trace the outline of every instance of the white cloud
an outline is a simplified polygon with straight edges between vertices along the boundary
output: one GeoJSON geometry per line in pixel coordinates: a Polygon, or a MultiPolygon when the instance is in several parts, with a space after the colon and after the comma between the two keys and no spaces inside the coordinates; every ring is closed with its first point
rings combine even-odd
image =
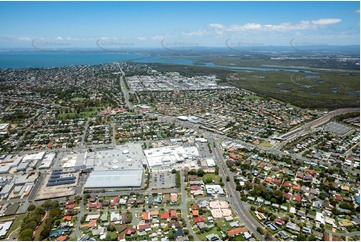
{"type": "Polygon", "coordinates": [[[210,24],[208,25],[212,28],[225,29],[223,28],[227,27],[221,24],[210,24]]]}
{"type": "Polygon", "coordinates": [[[189,32],[184,32],[180,33],[183,35],[181,36],[190,37],[201,37],[206,35],[209,34],[209,31],[204,29],[202,30],[195,31],[189,32]]]}
{"type": "Polygon", "coordinates": [[[360,9],[356,10],[354,12],[358,14],[360,14],[360,9]]]}
{"type": "Polygon", "coordinates": [[[142,40],[142,41],[147,39],[145,38],[147,37],[137,37],[138,40],[142,40]]]}
{"type": "Polygon", "coordinates": [[[244,25],[243,26],[245,30],[262,30],[262,26],[261,24],[253,23],[248,23],[244,25]]]}
{"type": "Polygon", "coordinates": [[[59,36],[55,38],[57,39],[55,40],[62,40],[64,39],[60,36],[59,36]]]}
{"type": "Polygon", "coordinates": [[[319,25],[328,25],[340,23],[343,20],[339,19],[334,19],[328,18],[330,19],[324,19],[314,20],[310,21],[314,24],[319,25]]]}
{"type": "Polygon", "coordinates": [[[165,39],[165,36],[159,35],[155,36],[152,36],[151,39],[153,40],[157,40],[157,41],[165,39]]]}
{"type": "Polygon", "coordinates": [[[29,37],[18,37],[17,40],[22,41],[32,41],[33,39],[29,37]]]}
{"type": "Polygon", "coordinates": [[[248,23],[241,25],[232,25],[226,26],[222,24],[216,23],[209,24],[209,27],[217,34],[222,35],[226,32],[235,32],[258,31],[274,31],[283,32],[297,30],[315,30],[320,27],[339,23],[343,20],[335,18],[328,18],[326,19],[311,20],[306,20],[295,23],[291,23],[287,22],[279,24],[266,24],[252,23],[248,23]]]}

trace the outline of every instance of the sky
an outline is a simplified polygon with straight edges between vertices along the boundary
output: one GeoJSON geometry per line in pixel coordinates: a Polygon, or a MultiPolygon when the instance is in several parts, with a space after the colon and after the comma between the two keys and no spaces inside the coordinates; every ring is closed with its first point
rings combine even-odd
{"type": "Polygon", "coordinates": [[[360,39],[360,2],[338,2],[0,2],[0,48],[11,48],[15,47],[30,48],[97,48],[103,49],[157,47],[169,48],[198,46],[219,47],[258,46],[281,46],[296,45],[300,46],[325,45],[359,45],[360,39]]]}

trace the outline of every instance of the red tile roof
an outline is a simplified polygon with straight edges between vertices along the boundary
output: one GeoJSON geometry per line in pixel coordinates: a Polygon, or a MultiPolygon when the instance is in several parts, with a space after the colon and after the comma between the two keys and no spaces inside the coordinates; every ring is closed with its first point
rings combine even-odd
{"type": "Polygon", "coordinates": [[[338,194],[336,195],[335,196],[335,200],[338,201],[342,201],[343,200],[341,196],[338,194]]]}
{"type": "Polygon", "coordinates": [[[242,233],[248,232],[248,229],[244,227],[245,228],[238,228],[232,229],[227,232],[227,235],[231,237],[234,236],[238,235],[242,233]]]}
{"type": "Polygon", "coordinates": [[[117,205],[119,201],[119,197],[114,197],[111,203],[112,207],[113,206],[117,205]]]}
{"type": "Polygon", "coordinates": [[[299,185],[293,185],[292,188],[294,190],[300,190],[301,188],[301,186],[299,185]]]}
{"type": "Polygon", "coordinates": [[[128,235],[134,234],[136,231],[136,229],[134,228],[128,228],[125,230],[125,234],[128,235]]]}
{"type": "Polygon", "coordinates": [[[72,220],[72,216],[64,216],[63,219],[65,221],[71,221],[72,220]]]}
{"type": "Polygon", "coordinates": [[[193,210],[198,210],[199,209],[199,205],[195,203],[194,203],[191,208],[193,210]]]}
{"type": "Polygon", "coordinates": [[[151,227],[150,224],[139,224],[137,227],[139,231],[142,231],[146,229],[151,227]]]}
{"type": "Polygon", "coordinates": [[[59,237],[58,236],[57,241],[66,241],[67,240],[67,236],[64,235],[59,237]]]}
{"type": "Polygon", "coordinates": [[[292,196],[293,195],[289,193],[285,193],[284,196],[286,199],[290,199],[292,196]]]}
{"type": "Polygon", "coordinates": [[[294,195],[293,199],[298,202],[302,201],[301,200],[301,196],[297,195],[294,195]]]}
{"type": "Polygon", "coordinates": [[[165,211],[164,213],[160,215],[160,217],[162,220],[167,219],[171,216],[170,215],[168,211],[165,211]]]}
{"type": "Polygon", "coordinates": [[[201,187],[197,186],[191,186],[191,190],[201,190],[201,187]]]}
{"type": "Polygon", "coordinates": [[[229,155],[230,158],[234,160],[237,160],[237,156],[233,155],[229,155]]]}
{"type": "Polygon", "coordinates": [[[88,208],[101,208],[102,207],[102,203],[98,202],[94,203],[88,203],[88,208]]]}
{"type": "Polygon", "coordinates": [[[201,216],[199,217],[194,218],[194,221],[195,223],[204,222],[204,217],[201,216]]]}
{"type": "Polygon", "coordinates": [[[142,219],[145,220],[149,220],[150,218],[150,214],[147,212],[143,212],[142,215],[142,219]]]}
{"type": "Polygon", "coordinates": [[[288,182],[284,182],[283,185],[285,187],[292,187],[292,185],[288,182]]]}
{"type": "Polygon", "coordinates": [[[171,218],[173,219],[177,219],[178,218],[176,210],[172,209],[174,210],[169,211],[171,212],[171,218]]]}
{"type": "Polygon", "coordinates": [[[280,179],[274,179],[272,180],[274,184],[280,185],[282,182],[282,180],[280,179]]]}
{"type": "Polygon", "coordinates": [[[272,183],[272,178],[268,177],[264,179],[266,180],[265,181],[269,183],[272,183]]]}
{"type": "Polygon", "coordinates": [[[75,206],[75,204],[67,204],[66,207],[66,209],[73,209],[75,206]]]}

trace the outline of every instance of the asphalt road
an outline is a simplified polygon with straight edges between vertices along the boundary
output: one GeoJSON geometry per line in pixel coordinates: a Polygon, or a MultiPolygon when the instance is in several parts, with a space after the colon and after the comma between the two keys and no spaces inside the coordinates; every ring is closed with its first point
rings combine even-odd
{"type": "Polygon", "coordinates": [[[243,202],[242,202],[233,182],[232,176],[229,171],[225,163],[223,157],[223,153],[219,150],[219,145],[213,138],[208,138],[211,143],[211,147],[216,158],[216,160],[219,164],[219,173],[222,177],[225,183],[225,187],[229,196],[230,196],[230,201],[239,218],[240,218],[251,232],[260,240],[265,240],[263,236],[257,231],[257,227],[262,227],[253,217],[249,212],[247,208],[245,207],[243,202]],[[226,178],[228,175],[230,178],[230,182],[226,182],[226,178]]]}
{"type": "Polygon", "coordinates": [[[312,129],[316,128],[328,122],[333,118],[339,115],[352,112],[360,112],[360,108],[346,108],[344,109],[340,109],[334,110],[328,113],[317,119],[307,123],[300,127],[298,131],[297,132],[291,131],[285,134],[281,135],[281,137],[286,137],[286,140],[283,141],[277,144],[274,148],[275,149],[279,150],[290,141],[295,138],[299,137],[304,134],[306,134],[311,131],[312,131],[312,129]],[[310,131],[306,130],[311,129],[310,131]]]}
{"type": "Polygon", "coordinates": [[[121,73],[120,78],[119,76],[120,87],[121,85],[121,90],[123,94],[126,106],[130,109],[134,108],[133,107],[133,105],[129,100],[129,91],[125,83],[125,82],[124,78],[125,74],[121,67],[120,67],[119,63],[115,63],[117,64],[119,69],[121,73]]]}

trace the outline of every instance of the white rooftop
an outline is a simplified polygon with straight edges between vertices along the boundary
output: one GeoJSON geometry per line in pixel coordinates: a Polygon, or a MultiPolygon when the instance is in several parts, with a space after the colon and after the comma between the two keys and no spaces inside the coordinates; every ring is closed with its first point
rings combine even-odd
{"type": "Polygon", "coordinates": [[[167,146],[165,147],[155,148],[144,150],[145,155],[147,159],[149,167],[166,166],[172,165],[176,163],[180,163],[185,161],[187,159],[192,159],[198,157],[199,155],[198,149],[194,146],[189,147],[175,146],[167,146]]]}
{"type": "Polygon", "coordinates": [[[133,187],[140,187],[142,183],[143,173],[143,169],[125,169],[123,170],[96,170],[92,171],[84,187],[87,188],[112,188],[133,187]]]}

